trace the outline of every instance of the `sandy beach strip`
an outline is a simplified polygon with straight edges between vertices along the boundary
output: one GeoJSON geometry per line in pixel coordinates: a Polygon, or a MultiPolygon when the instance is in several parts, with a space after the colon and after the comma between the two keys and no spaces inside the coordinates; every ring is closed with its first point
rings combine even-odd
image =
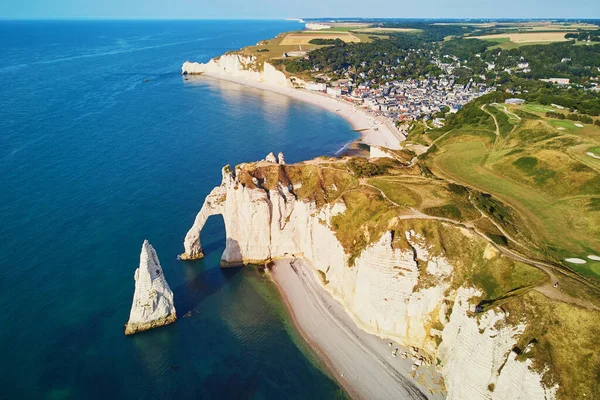
{"type": "MultiPolygon", "coordinates": [[[[322,93],[306,91],[306,90],[282,87],[233,76],[221,74],[208,74],[206,73],[199,76],[220,79],[259,89],[265,90],[285,95],[295,99],[315,105],[340,116],[350,123],[353,129],[361,134],[363,142],[370,145],[386,147],[392,149],[399,149],[401,141],[405,140],[405,136],[388,121],[382,117],[375,116],[370,114],[363,109],[349,102],[331,97],[322,93]]],[[[187,78],[196,78],[193,74],[187,78]]]]}
{"type": "Polygon", "coordinates": [[[413,361],[399,356],[405,350],[396,344],[390,345],[390,340],[379,338],[360,329],[346,312],[343,306],[328,293],[319,283],[316,274],[308,262],[302,259],[284,259],[275,261],[271,271],[271,275],[283,298],[297,328],[308,343],[325,363],[335,379],[340,383],[353,399],[441,399],[445,397],[438,391],[434,395],[425,384],[432,385],[432,367],[421,367],[416,371],[420,379],[411,378],[413,361]],[[398,347],[398,357],[393,357],[392,352],[398,347]]]}

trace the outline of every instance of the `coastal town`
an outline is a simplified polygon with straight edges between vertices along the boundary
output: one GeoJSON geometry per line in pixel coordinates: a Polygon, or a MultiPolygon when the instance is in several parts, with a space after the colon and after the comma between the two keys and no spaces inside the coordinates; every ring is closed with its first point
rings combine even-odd
{"type": "MultiPolygon", "coordinates": [[[[350,67],[332,76],[343,75],[341,79],[332,78],[331,74],[320,72],[318,67],[310,71],[314,81],[305,82],[303,89],[310,91],[325,93],[332,97],[348,101],[364,109],[370,113],[384,118],[404,131],[414,121],[429,121],[432,128],[443,126],[445,113],[457,113],[463,106],[476,98],[497,90],[493,83],[487,84],[485,77],[476,82],[471,78],[466,83],[453,73],[467,66],[455,56],[426,54],[426,52],[418,49],[408,49],[406,57],[426,59],[438,72],[411,79],[401,79],[402,75],[398,70],[405,67],[401,59],[396,59],[393,65],[385,66],[383,72],[368,68],[358,73],[350,67]]],[[[363,62],[362,67],[368,66],[363,62]]]]}
{"type": "MultiPolygon", "coordinates": [[[[354,86],[351,78],[325,83],[308,83],[304,89],[311,91],[323,92],[330,96],[351,102],[368,110],[372,113],[379,115],[399,123],[421,120],[431,120],[434,115],[441,112],[457,113],[465,104],[496,89],[492,86],[488,86],[484,83],[475,83],[471,81],[464,85],[455,82],[454,75],[443,75],[437,78],[386,82],[380,85],[364,83],[354,86]]],[[[434,118],[433,123],[435,127],[443,125],[443,118],[434,118]]]]}

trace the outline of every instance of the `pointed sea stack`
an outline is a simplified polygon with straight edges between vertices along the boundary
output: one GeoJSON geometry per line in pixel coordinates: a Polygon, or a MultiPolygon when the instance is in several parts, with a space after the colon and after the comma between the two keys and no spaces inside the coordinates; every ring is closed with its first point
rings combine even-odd
{"type": "Polygon", "coordinates": [[[175,322],[177,318],[173,300],[173,294],[165,278],[155,250],[146,239],[143,244],[140,256],[140,263],[134,274],[135,285],[135,289],[129,321],[125,326],[125,334],[128,335],[166,325],[175,322]]]}

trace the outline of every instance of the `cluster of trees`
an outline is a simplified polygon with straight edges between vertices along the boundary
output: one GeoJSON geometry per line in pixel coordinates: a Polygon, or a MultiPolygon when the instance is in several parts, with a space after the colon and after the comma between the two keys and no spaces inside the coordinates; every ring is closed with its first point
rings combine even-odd
{"type": "Polygon", "coordinates": [[[595,116],[600,116],[600,95],[591,91],[573,87],[569,88],[564,88],[548,83],[512,75],[508,81],[503,83],[498,87],[498,91],[504,91],[508,90],[518,92],[518,96],[530,102],[546,105],[557,104],[565,107],[572,111],[576,110],[580,113],[595,116]]]}
{"type": "Polygon", "coordinates": [[[519,63],[528,62],[528,72],[520,71],[518,75],[531,79],[537,79],[554,77],[559,78],[569,78],[576,83],[586,83],[590,78],[600,76],[600,71],[596,68],[600,63],[600,45],[586,46],[574,46],[572,42],[567,42],[539,45],[529,45],[507,50],[497,48],[488,48],[493,42],[476,39],[465,39],[461,38],[442,42],[440,46],[440,55],[443,57],[447,55],[455,56],[466,63],[473,76],[483,75],[488,79],[500,78],[507,79],[509,74],[503,70],[516,68],[519,63]],[[492,71],[488,69],[488,63],[493,63],[495,67],[492,71]]]}
{"type": "Polygon", "coordinates": [[[394,75],[395,79],[406,78],[417,78],[422,76],[439,74],[441,72],[431,61],[434,56],[445,62],[453,62],[446,57],[456,57],[461,63],[461,67],[454,71],[459,83],[466,82],[473,78],[476,82],[484,80],[495,80],[501,83],[508,83],[511,74],[505,69],[515,69],[519,63],[528,62],[527,73],[522,69],[516,73],[527,79],[558,78],[569,78],[575,84],[588,84],[591,79],[600,77],[600,44],[591,46],[575,46],[570,42],[523,46],[508,50],[493,48],[493,42],[477,39],[456,38],[451,40],[435,40],[453,33],[464,33],[464,27],[429,25],[422,23],[389,24],[382,26],[420,29],[419,33],[393,33],[390,40],[378,40],[371,43],[345,43],[338,39],[313,39],[310,43],[332,45],[331,47],[315,50],[305,59],[286,62],[286,68],[292,73],[316,70],[329,72],[340,75],[350,70],[353,75],[372,71],[375,77],[394,75]],[[487,67],[492,63],[496,66],[492,70],[487,67]]]}
{"type": "Polygon", "coordinates": [[[579,121],[587,124],[591,124],[594,122],[592,118],[589,115],[570,113],[566,118],[573,121],[579,121]]]}
{"type": "Polygon", "coordinates": [[[431,62],[429,52],[422,45],[423,41],[413,34],[395,35],[391,40],[380,40],[369,43],[346,43],[342,41],[336,42],[331,46],[311,51],[306,58],[294,60],[285,60],[284,64],[287,71],[293,73],[316,71],[327,72],[333,77],[341,78],[346,75],[350,76],[358,83],[375,79],[380,82],[388,79],[410,79],[428,75],[437,75],[442,72],[436,65],[431,62]]]}
{"type": "Polygon", "coordinates": [[[564,42],[545,45],[524,46],[511,50],[500,56],[507,56],[522,57],[529,62],[531,72],[522,75],[531,79],[536,79],[553,77],[568,78],[576,82],[582,82],[582,78],[598,77],[600,74],[596,67],[600,65],[600,45],[586,46],[574,46],[572,42],[564,42]]]}
{"type": "Polygon", "coordinates": [[[556,119],[563,120],[566,118],[564,114],[556,112],[547,112],[545,113],[546,117],[556,119]]]}
{"type": "Polygon", "coordinates": [[[352,158],[347,164],[357,177],[370,177],[385,174],[391,166],[389,164],[381,163],[373,163],[366,159],[362,158],[352,158]]]}
{"type": "Polygon", "coordinates": [[[593,31],[580,31],[576,33],[568,33],[564,36],[569,39],[575,39],[584,41],[585,40],[596,41],[600,41],[600,29],[593,31]]]}
{"type": "Polygon", "coordinates": [[[575,121],[579,121],[588,124],[593,124],[594,120],[589,116],[584,114],[581,114],[571,113],[565,116],[564,114],[556,112],[551,112],[551,111],[545,113],[546,117],[551,118],[562,120],[569,119],[567,120],[575,121]]]}
{"type": "Polygon", "coordinates": [[[320,38],[316,38],[309,41],[309,44],[320,45],[339,45],[344,43],[344,41],[338,38],[334,39],[330,39],[324,38],[326,39],[320,38]]]}

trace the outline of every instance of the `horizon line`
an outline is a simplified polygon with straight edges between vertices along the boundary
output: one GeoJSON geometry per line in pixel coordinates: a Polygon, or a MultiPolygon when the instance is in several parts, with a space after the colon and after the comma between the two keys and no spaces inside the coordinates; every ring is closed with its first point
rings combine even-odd
{"type": "Polygon", "coordinates": [[[0,21],[38,21],[61,20],[96,20],[111,21],[109,20],[122,21],[226,21],[237,20],[241,21],[245,20],[250,21],[288,21],[292,22],[302,20],[320,20],[324,21],[347,20],[347,22],[366,20],[380,21],[385,20],[456,20],[460,21],[475,20],[485,20],[489,21],[508,20],[540,20],[563,21],[573,20],[586,21],[600,21],[600,17],[552,17],[548,16],[542,17],[279,17],[275,18],[243,17],[214,17],[210,18],[194,17],[175,17],[171,18],[155,17],[110,17],[100,16],[96,17],[82,16],[58,16],[36,17],[6,17],[0,16],[0,21]]]}

